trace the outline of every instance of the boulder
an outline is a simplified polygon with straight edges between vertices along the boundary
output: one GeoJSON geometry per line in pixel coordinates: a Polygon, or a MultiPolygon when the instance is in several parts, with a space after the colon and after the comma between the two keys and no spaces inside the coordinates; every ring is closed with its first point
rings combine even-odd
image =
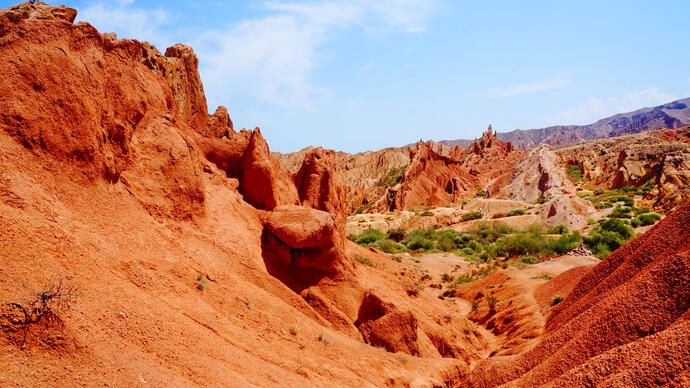
{"type": "Polygon", "coordinates": [[[336,227],[334,216],[326,212],[301,206],[289,205],[276,207],[270,215],[266,224],[271,233],[291,248],[327,248],[334,247],[337,243],[342,245],[342,241],[336,242],[334,238],[336,227]]]}

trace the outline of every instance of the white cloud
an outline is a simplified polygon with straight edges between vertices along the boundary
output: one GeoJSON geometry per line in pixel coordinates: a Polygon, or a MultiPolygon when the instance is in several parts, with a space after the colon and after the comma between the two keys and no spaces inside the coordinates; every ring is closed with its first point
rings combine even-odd
{"type": "Polygon", "coordinates": [[[565,76],[560,76],[555,78],[529,83],[519,83],[491,89],[482,94],[484,97],[493,98],[500,98],[520,95],[544,91],[558,88],[570,85],[572,82],[572,78],[565,76]]]}
{"type": "Polygon", "coordinates": [[[562,111],[553,116],[543,118],[549,125],[576,124],[581,125],[593,123],[600,119],[620,113],[630,112],[641,108],[654,106],[669,102],[678,99],[673,95],[660,92],[658,88],[654,87],[649,88],[625,94],[620,97],[609,97],[604,99],[596,98],[591,98],[581,105],[576,106],[562,111]]]}
{"type": "Polygon", "coordinates": [[[164,51],[165,48],[173,43],[168,34],[162,29],[163,25],[170,23],[170,17],[167,11],[160,9],[144,9],[131,7],[135,0],[122,0],[107,4],[97,3],[78,10],[78,21],[86,21],[94,26],[101,32],[116,32],[120,38],[136,39],[140,41],[148,41],[157,46],[164,51]]]}
{"type": "MultiPolygon", "coordinates": [[[[265,16],[245,20],[219,28],[189,34],[172,25],[170,14],[163,9],[145,9],[137,6],[134,0],[118,0],[108,3],[97,3],[79,10],[79,20],[86,20],[103,32],[116,32],[120,38],[132,38],[152,42],[163,52],[179,35],[187,38],[187,43],[193,46],[200,60],[200,70],[209,103],[228,103],[231,95],[247,95],[269,103],[310,110],[317,109],[317,101],[334,94],[313,82],[313,72],[324,59],[320,54],[320,47],[338,33],[354,28],[381,33],[399,32],[414,33],[424,31],[438,0],[380,0],[375,2],[366,0],[333,0],[324,2],[306,1],[272,1],[264,3],[265,16]]],[[[368,64],[362,71],[370,69],[368,64]]]]}
{"type": "MultiPolygon", "coordinates": [[[[317,110],[318,101],[334,93],[320,87],[312,79],[312,73],[324,59],[319,53],[319,48],[336,34],[350,28],[360,28],[372,31],[391,31],[416,32],[423,31],[435,6],[433,1],[414,0],[396,1],[389,0],[374,2],[361,0],[355,1],[338,0],[325,2],[268,2],[265,7],[272,13],[266,17],[248,20],[228,26],[225,30],[207,32],[198,42],[201,70],[209,101],[226,100],[233,94],[248,94],[265,102],[309,110],[317,110]]],[[[372,66],[367,64],[360,70],[365,71],[372,66]]]]}

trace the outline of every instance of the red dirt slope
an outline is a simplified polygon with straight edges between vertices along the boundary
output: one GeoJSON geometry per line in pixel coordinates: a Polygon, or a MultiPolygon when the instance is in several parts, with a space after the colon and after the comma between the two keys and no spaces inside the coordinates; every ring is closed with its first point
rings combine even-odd
{"type": "Polygon", "coordinates": [[[579,281],[567,298],[553,309],[547,321],[546,332],[538,345],[531,350],[516,357],[488,360],[480,364],[473,372],[467,382],[470,386],[492,386],[507,383],[511,386],[534,386],[544,384],[551,386],[592,385],[618,386],[631,385],[643,386],[665,384],[675,381],[682,371],[690,368],[690,252],[690,202],[680,208],[646,233],[615,252],[595,267],[579,281]]]}

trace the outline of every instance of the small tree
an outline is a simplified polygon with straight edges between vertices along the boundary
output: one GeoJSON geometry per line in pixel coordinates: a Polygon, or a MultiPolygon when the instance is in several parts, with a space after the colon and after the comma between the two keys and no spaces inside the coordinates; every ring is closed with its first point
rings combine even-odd
{"type": "Polygon", "coordinates": [[[21,349],[25,348],[27,336],[30,330],[31,326],[43,323],[48,326],[56,325],[62,326],[61,314],[69,309],[77,296],[77,290],[75,286],[68,286],[64,285],[63,278],[55,284],[36,293],[33,300],[24,304],[15,302],[9,304],[18,308],[23,312],[24,318],[19,324],[23,326],[23,337],[21,343],[21,349]]]}

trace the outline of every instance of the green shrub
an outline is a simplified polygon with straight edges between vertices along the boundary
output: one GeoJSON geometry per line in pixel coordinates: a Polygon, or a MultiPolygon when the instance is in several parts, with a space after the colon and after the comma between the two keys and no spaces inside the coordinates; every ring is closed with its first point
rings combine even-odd
{"type": "Polygon", "coordinates": [[[464,256],[470,256],[474,254],[474,251],[469,247],[465,247],[460,250],[459,253],[464,256]]]}
{"type": "Polygon", "coordinates": [[[513,236],[505,236],[496,241],[496,248],[505,252],[507,256],[526,255],[532,255],[546,253],[550,250],[547,241],[541,233],[526,232],[513,236]]]}
{"type": "Polygon", "coordinates": [[[417,236],[410,240],[406,244],[407,248],[411,250],[429,250],[433,249],[434,245],[433,240],[421,236],[417,236]]]}
{"type": "Polygon", "coordinates": [[[447,235],[443,235],[439,237],[438,242],[438,248],[445,252],[448,252],[453,251],[457,249],[457,246],[453,237],[447,235]]]}
{"type": "Polygon", "coordinates": [[[583,180],[583,175],[581,166],[574,164],[568,164],[566,167],[566,171],[567,173],[574,182],[579,182],[583,180]]]}
{"type": "Polygon", "coordinates": [[[651,225],[652,225],[661,219],[661,215],[657,213],[654,212],[650,213],[640,214],[637,218],[640,222],[642,226],[651,225]]]}
{"type": "Polygon", "coordinates": [[[434,214],[433,212],[429,211],[425,211],[420,214],[422,216],[433,216],[434,214]]]}
{"type": "Polygon", "coordinates": [[[387,231],[386,237],[389,239],[394,241],[399,242],[405,238],[406,233],[404,229],[391,229],[387,231]]]}
{"type": "Polygon", "coordinates": [[[561,296],[556,296],[553,298],[552,305],[554,305],[554,306],[561,302],[564,298],[561,296]]]}
{"type": "Polygon", "coordinates": [[[481,212],[469,212],[471,213],[467,213],[462,216],[462,221],[467,221],[471,220],[480,219],[484,216],[483,215],[481,212]]]}
{"type": "Polygon", "coordinates": [[[604,190],[600,188],[598,188],[594,190],[594,194],[596,195],[600,195],[604,194],[604,190]]]}
{"type": "Polygon", "coordinates": [[[505,224],[501,223],[494,223],[490,225],[494,233],[503,235],[513,233],[514,229],[511,227],[505,224]]]}
{"type": "Polygon", "coordinates": [[[352,241],[358,244],[362,245],[371,244],[379,240],[384,239],[385,236],[384,233],[376,229],[369,229],[354,237],[356,238],[352,241]]]}
{"type": "Polygon", "coordinates": [[[594,219],[590,218],[588,219],[587,220],[588,225],[592,225],[597,223],[596,222],[594,219]]]}
{"type": "Polygon", "coordinates": [[[606,231],[614,232],[625,238],[629,238],[633,235],[633,230],[621,220],[617,219],[608,219],[601,224],[601,228],[606,231]]]}
{"type": "Polygon", "coordinates": [[[626,206],[634,206],[634,200],[631,198],[627,196],[617,196],[615,197],[611,197],[612,202],[613,201],[620,202],[624,202],[626,206]]]}
{"type": "Polygon", "coordinates": [[[538,204],[542,204],[546,203],[546,199],[542,197],[538,198],[540,199],[537,199],[536,203],[538,204]]]}
{"type": "Polygon", "coordinates": [[[637,218],[633,218],[635,219],[630,220],[630,223],[632,227],[636,228],[642,225],[639,219],[637,218]]]}
{"type": "Polygon", "coordinates": [[[535,264],[540,260],[536,257],[532,256],[522,256],[520,259],[521,262],[527,264],[535,264]]]}
{"type": "Polygon", "coordinates": [[[633,212],[634,211],[636,215],[644,214],[645,213],[649,213],[650,211],[650,209],[646,208],[636,208],[637,207],[633,208],[633,212]]]}
{"type": "Polygon", "coordinates": [[[404,245],[388,239],[380,240],[375,244],[379,249],[387,253],[398,253],[403,252],[407,250],[404,245]]]}
{"type": "Polygon", "coordinates": [[[548,228],[546,234],[566,234],[570,231],[568,229],[564,224],[560,224],[555,226],[548,228]]]}
{"type": "Polygon", "coordinates": [[[617,207],[613,210],[609,216],[611,218],[630,218],[632,217],[628,214],[632,211],[632,208],[625,206],[627,207],[617,207]]]}
{"type": "Polygon", "coordinates": [[[391,169],[387,175],[387,176],[377,183],[378,186],[383,187],[389,187],[395,185],[401,181],[407,166],[403,166],[403,167],[391,169]]]}
{"type": "Polygon", "coordinates": [[[468,247],[474,251],[481,251],[484,247],[482,244],[475,240],[471,240],[468,245],[468,247]]]}
{"type": "Polygon", "coordinates": [[[604,208],[609,208],[613,207],[613,203],[608,201],[603,203],[604,208]]]}
{"type": "Polygon", "coordinates": [[[205,289],[206,283],[206,279],[205,275],[201,274],[197,277],[197,279],[199,282],[197,286],[197,289],[201,290],[199,291],[204,291],[205,289]]]}
{"type": "Polygon", "coordinates": [[[446,273],[443,273],[441,276],[441,280],[446,283],[449,283],[453,281],[454,279],[454,277],[453,276],[446,273]]]}
{"type": "Polygon", "coordinates": [[[485,197],[486,194],[484,189],[478,189],[476,193],[476,196],[481,197],[485,197]]]}
{"type": "Polygon", "coordinates": [[[507,214],[508,217],[513,216],[519,215],[523,215],[526,213],[525,209],[512,209],[514,210],[510,210],[507,214]]]}
{"type": "Polygon", "coordinates": [[[556,253],[561,255],[566,253],[574,249],[579,245],[582,240],[582,238],[578,232],[571,234],[566,233],[562,235],[559,239],[550,241],[549,244],[551,249],[556,253]]]}
{"type": "Polygon", "coordinates": [[[604,258],[624,244],[632,237],[633,232],[632,228],[621,219],[614,218],[605,220],[598,226],[589,231],[589,236],[584,238],[584,242],[593,253],[599,258],[604,258]]]}

